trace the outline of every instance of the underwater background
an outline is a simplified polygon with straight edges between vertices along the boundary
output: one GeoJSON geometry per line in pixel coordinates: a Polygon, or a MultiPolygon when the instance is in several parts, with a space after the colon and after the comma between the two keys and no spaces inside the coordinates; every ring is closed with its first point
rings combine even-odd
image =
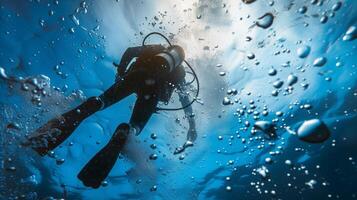
{"type": "MultiPolygon", "coordinates": [[[[226,199],[357,199],[357,188],[357,131],[356,45],[357,31],[357,0],[179,0],[175,1],[159,0],[105,0],[101,1],[53,0],[0,0],[0,116],[1,140],[0,199],[226,199]],[[201,85],[199,98],[193,106],[199,136],[194,145],[181,154],[174,155],[175,148],[183,144],[186,139],[187,125],[183,111],[161,111],[153,116],[143,131],[139,136],[130,136],[130,141],[105,182],[97,189],[86,188],[76,177],[81,168],[106,144],[119,124],[128,121],[136,97],[133,95],[85,120],[69,139],[47,157],[40,157],[32,149],[20,146],[21,141],[49,119],[72,108],[89,97],[101,94],[114,83],[116,70],[111,62],[118,62],[125,49],[132,46],[140,46],[144,37],[153,30],[165,34],[175,44],[179,44],[185,49],[187,59],[197,73],[201,85]],[[298,138],[297,131],[304,120],[317,119],[326,124],[331,134],[327,140],[313,145],[298,138]],[[270,138],[262,131],[257,130],[257,122],[268,123],[276,128],[277,138],[270,138]],[[152,154],[158,155],[156,160],[149,159],[152,154]]],[[[148,43],[166,43],[161,37],[149,37],[148,43]]],[[[171,102],[167,107],[178,106],[176,95],[171,102]]]]}

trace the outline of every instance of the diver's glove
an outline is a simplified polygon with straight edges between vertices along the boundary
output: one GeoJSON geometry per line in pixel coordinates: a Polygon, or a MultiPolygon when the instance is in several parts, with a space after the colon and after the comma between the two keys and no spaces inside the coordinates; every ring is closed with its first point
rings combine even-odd
{"type": "Polygon", "coordinates": [[[184,152],[187,147],[191,147],[193,146],[193,142],[188,140],[183,144],[183,145],[176,148],[174,154],[174,155],[179,154],[183,152],[184,152]]]}

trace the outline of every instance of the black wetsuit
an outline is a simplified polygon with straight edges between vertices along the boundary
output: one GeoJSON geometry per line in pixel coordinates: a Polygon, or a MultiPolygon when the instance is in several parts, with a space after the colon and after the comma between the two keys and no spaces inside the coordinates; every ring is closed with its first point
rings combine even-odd
{"type": "MultiPolygon", "coordinates": [[[[83,168],[80,172],[77,177],[87,186],[98,188],[110,172],[127,140],[128,135],[134,130],[136,134],[140,133],[150,118],[157,110],[157,105],[159,101],[168,102],[172,95],[174,89],[185,83],[185,71],[183,67],[180,63],[169,72],[167,65],[165,65],[154,56],[168,50],[160,45],[152,45],[129,48],[126,50],[118,67],[118,73],[120,76],[114,84],[99,97],[91,97],[75,108],[59,116],[52,119],[41,127],[37,129],[24,145],[31,145],[33,149],[43,156],[66,140],[84,119],[98,111],[104,109],[121,100],[131,94],[136,93],[137,98],[129,124],[125,123],[120,124],[109,141],[83,168]],[[128,66],[134,57],[138,58],[134,61],[128,69],[128,66]]],[[[181,152],[188,146],[192,146],[192,142],[196,139],[195,123],[192,117],[188,117],[189,125],[189,131],[187,137],[187,141],[183,147],[179,152],[181,152]]],[[[179,99],[182,105],[187,105],[190,103],[188,95],[179,94],[179,99]]],[[[191,106],[186,106],[184,109],[186,116],[190,116],[192,112],[191,106]]]]}
{"type": "Polygon", "coordinates": [[[160,45],[149,45],[147,46],[133,47],[127,49],[122,58],[118,71],[118,73],[122,75],[112,86],[101,95],[98,97],[104,102],[104,108],[106,108],[128,96],[133,93],[137,93],[137,98],[130,121],[130,125],[137,129],[140,132],[148,121],[152,114],[156,112],[157,105],[159,101],[165,102],[169,101],[175,88],[185,81],[185,71],[182,65],[177,66],[172,72],[166,72],[156,65],[153,59],[155,55],[166,50],[166,48],[160,45]],[[131,64],[128,70],[124,72],[133,58],[137,58],[136,61],[131,64]]]}

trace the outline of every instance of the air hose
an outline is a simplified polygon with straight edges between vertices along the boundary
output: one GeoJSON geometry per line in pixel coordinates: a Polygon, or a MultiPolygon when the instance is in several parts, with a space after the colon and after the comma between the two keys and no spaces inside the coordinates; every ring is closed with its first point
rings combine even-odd
{"type": "MultiPolygon", "coordinates": [[[[196,82],[197,90],[196,89],[196,94],[192,101],[186,105],[183,106],[178,108],[165,108],[157,107],[157,110],[170,111],[175,111],[184,109],[192,105],[198,99],[200,87],[199,81],[197,75],[195,71],[189,63],[185,60],[184,59],[184,63],[188,66],[191,71],[193,76],[194,76],[194,79],[184,86],[186,86],[191,84],[194,82],[196,82]]],[[[147,39],[148,38],[152,35],[158,35],[162,37],[169,45],[170,46],[172,46],[171,42],[169,40],[166,36],[161,33],[157,32],[152,32],[150,33],[144,37],[142,44],[142,46],[143,46],[147,45],[145,43],[147,39]]]]}

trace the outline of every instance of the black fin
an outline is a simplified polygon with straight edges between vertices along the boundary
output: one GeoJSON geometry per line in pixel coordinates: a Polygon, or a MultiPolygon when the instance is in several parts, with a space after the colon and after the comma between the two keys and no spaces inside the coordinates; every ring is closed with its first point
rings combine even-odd
{"type": "Polygon", "coordinates": [[[36,130],[33,135],[29,137],[28,142],[26,142],[26,146],[30,146],[37,152],[42,156],[46,155],[50,151],[54,149],[68,138],[72,133],[84,119],[102,108],[102,102],[98,98],[92,97],[74,109],[69,111],[64,114],[49,121],[44,125],[36,130]]]}
{"type": "Polygon", "coordinates": [[[112,169],[115,163],[119,156],[119,154],[125,144],[126,140],[130,130],[130,126],[124,123],[119,125],[115,133],[107,145],[100,150],[83,168],[77,176],[81,180],[85,186],[94,188],[98,188],[102,182],[108,175],[112,169]]]}

